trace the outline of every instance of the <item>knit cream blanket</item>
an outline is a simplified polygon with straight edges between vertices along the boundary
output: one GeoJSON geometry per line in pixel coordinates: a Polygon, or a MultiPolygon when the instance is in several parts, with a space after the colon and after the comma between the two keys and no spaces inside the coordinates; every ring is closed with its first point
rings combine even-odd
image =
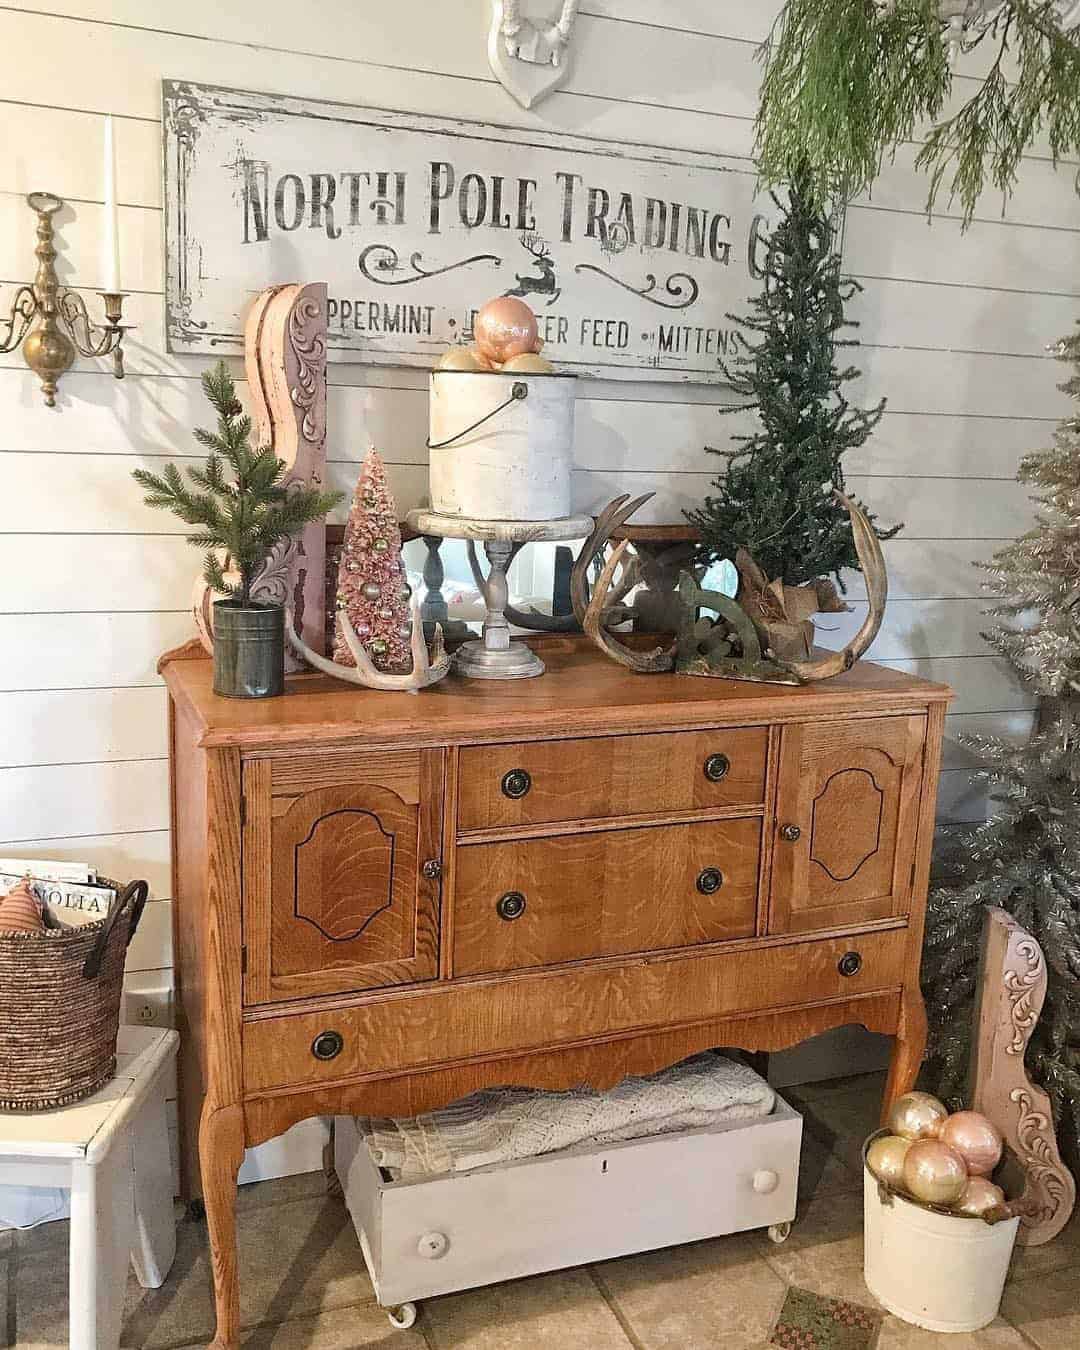
{"type": "Polygon", "coordinates": [[[582,1087],[562,1093],[518,1088],[480,1091],[444,1109],[413,1118],[362,1120],[360,1125],[375,1165],[384,1168],[395,1181],[472,1170],[483,1166],[528,1158],[583,1144],[597,1145],[769,1115],[776,1098],[768,1084],[747,1066],[710,1051],[647,1077],[630,1077],[606,1093],[582,1087]]]}

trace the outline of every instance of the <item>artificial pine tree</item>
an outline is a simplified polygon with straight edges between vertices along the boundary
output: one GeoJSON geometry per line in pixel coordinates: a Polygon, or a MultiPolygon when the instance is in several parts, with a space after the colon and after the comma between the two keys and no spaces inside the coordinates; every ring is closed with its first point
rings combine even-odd
{"type": "MultiPolygon", "coordinates": [[[[980,777],[990,786],[993,817],[964,838],[946,863],[951,882],[931,893],[922,973],[931,1033],[924,1077],[942,1095],[959,1098],[964,1092],[984,909],[988,904],[1003,907],[1040,942],[1048,965],[1048,996],[1026,1056],[1030,1074],[1052,1098],[1061,1147],[1074,1166],[1080,1165],[1080,414],[1059,423],[1053,449],[1028,455],[1021,463],[1018,479],[1035,487],[1036,523],[1033,529],[993,555],[986,586],[1000,601],[989,613],[1005,621],[985,636],[1013,665],[1020,679],[1040,698],[1039,728],[1031,740],[1020,747],[989,738],[970,738],[987,764],[980,777]]],[[[1074,366],[1074,375],[1059,387],[1080,404],[1080,330],[1057,345],[1056,355],[1074,366]]]]}
{"type": "MultiPolygon", "coordinates": [[[[401,555],[402,541],[393,497],[387,482],[384,465],[374,446],[365,455],[347,523],[338,575],[337,610],[346,614],[377,670],[387,673],[406,673],[411,669],[409,591],[401,555]]],[[[356,665],[338,623],[336,628],[334,660],[348,666],[356,665]]]]}
{"type": "MultiPolygon", "coordinates": [[[[757,411],[760,427],[753,435],[735,435],[736,450],[706,448],[727,461],[726,473],[712,484],[717,493],[686,516],[702,532],[701,561],[731,558],[743,546],[769,577],[795,586],[834,574],[843,589],[841,569],[858,567],[849,515],[823,487],[845,488],[841,456],[864,443],[881,418],[885,403],[867,412],[850,406],[842,387],[860,373],[852,367],[838,368],[837,350],[859,344],[839,334],[858,325],[844,317],[844,306],[861,288],[855,280],[842,277],[829,220],[814,207],[805,177],[792,185],[787,207],[773,196],[782,218],[764,248],[762,293],[750,300],[753,314],[728,317],[749,335],[740,339],[743,350],[721,368],[737,392],[752,401],[722,412],[757,411]]],[[[878,534],[890,539],[900,527],[878,534]]]]}
{"type": "Polygon", "coordinates": [[[251,448],[252,423],[236,396],[234,383],[224,361],[202,375],[202,389],[218,415],[217,432],[195,429],[194,436],[210,452],[203,468],[186,468],[191,487],[185,485],[177,466],[168,463],[159,475],[138,468],[132,475],[146,491],[146,505],[171,510],[185,523],[199,528],[186,541],[207,551],[203,575],[211,588],[247,606],[252,603],[252,588],[264,560],[278,541],[301,532],[307,525],[325,516],[343,498],[341,493],[300,486],[283,486],[287,466],[267,447],[251,448]],[[239,573],[239,583],[229,582],[226,571],[239,573]]]}

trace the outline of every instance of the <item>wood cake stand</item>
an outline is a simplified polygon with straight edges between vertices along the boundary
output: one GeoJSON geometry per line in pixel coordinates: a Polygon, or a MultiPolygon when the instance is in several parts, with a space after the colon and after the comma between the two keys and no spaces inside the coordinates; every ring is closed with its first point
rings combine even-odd
{"type": "Polygon", "coordinates": [[[556,542],[587,537],[594,526],[592,517],[583,515],[544,521],[519,522],[486,520],[445,515],[424,509],[409,512],[406,523],[419,534],[483,542],[491,570],[482,589],[486,609],[481,638],[465,642],[454,655],[454,668],[459,674],[471,678],[504,680],[530,678],[544,674],[545,666],[539,656],[523,643],[512,639],[505,611],[508,601],[507,571],[516,545],[532,542],[556,542]]]}

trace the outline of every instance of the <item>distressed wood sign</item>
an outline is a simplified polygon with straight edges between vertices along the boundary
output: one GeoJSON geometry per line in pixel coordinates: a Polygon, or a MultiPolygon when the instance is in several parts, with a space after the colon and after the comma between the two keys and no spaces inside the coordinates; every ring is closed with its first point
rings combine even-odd
{"type": "Polygon", "coordinates": [[[163,83],[167,267],[167,341],[170,352],[215,353],[242,350],[245,315],[255,296],[270,284],[319,280],[328,284],[328,343],[330,360],[430,367],[449,342],[469,341],[476,308],[497,294],[521,295],[537,312],[546,353],[561,369],[609,377],[724,382],[720,364],[738,339],[727,312],[741,310],[758,285],[752,274],[754,241],[773,204],[755,197],[756,176],[751,161],[439,118],[174,82],[163,83]]]}

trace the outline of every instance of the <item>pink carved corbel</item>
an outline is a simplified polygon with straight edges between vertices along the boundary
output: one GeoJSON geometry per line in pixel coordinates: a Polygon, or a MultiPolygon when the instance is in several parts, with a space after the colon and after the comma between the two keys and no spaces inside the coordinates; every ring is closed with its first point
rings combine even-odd
{"type": "MultiPolygon", "coordinates": [[[[302,482],[322,487],[325,475],[326,407],[326,284],[284,284],[265,289],[254,301],[245,325],[245,371],[248,384],[248,404],[254,423],[253,438],[258,445],[270,445],[289,470],[285,483],[302,482]]],[[[294,539],[282,542],[267,560],[255,582],[254,597],[281,603],[293,614],[295,630],[307,646],[321,655],[325,650],[325,524],[318,521],[294,539]]],[[[201,579],[194,584],[193,610],[200,637],[208,650],[212,650],[211,607],[214,597],[201,579]]],[[[287,670],[301,670],[302,664],[287,647],[287,670]]]]}
{"type": "MultiPolygon", "coordinates": [[[[289,470],[287,482],[300,482],[321,487],[325,478],[327,288],[324,282],[304,285],[292,284],[268,288],[256,299],[245,324],[245,365],[257,443],[270,445],[289,470]]],[[[295,630],[308,646],[321,653],[324,649],[325,627],[324,598],[325,524],[318,521],[289,543],[279,556],[272,556],[256,584],[256,592],[283,604],[293,613],[295,630]]],[[[292,668],[300,668],[300,662],[287,651],[292,668]]]]}
{"type": "Polygon", "coordinates": [[[1056,1141],[1050,1101],[1046,1094],[1028,1079],[1023,1057],[1045,1000],[1047,980],[1045,959],[1038,942],[1005,911],[995,907],[988,909],[982,953],[970,1072],[972,1108],[988,1116],[1002,1130],[1006,1145],[1024,1172],[1024,1192],[1008,1206],[1022,1217],[1016,1242],[1027,1245],[1040,1245],[1054,1238],[1067,1223],[1076,1202],[1075,1180],[1062,1161],[1056,1141]]]}

